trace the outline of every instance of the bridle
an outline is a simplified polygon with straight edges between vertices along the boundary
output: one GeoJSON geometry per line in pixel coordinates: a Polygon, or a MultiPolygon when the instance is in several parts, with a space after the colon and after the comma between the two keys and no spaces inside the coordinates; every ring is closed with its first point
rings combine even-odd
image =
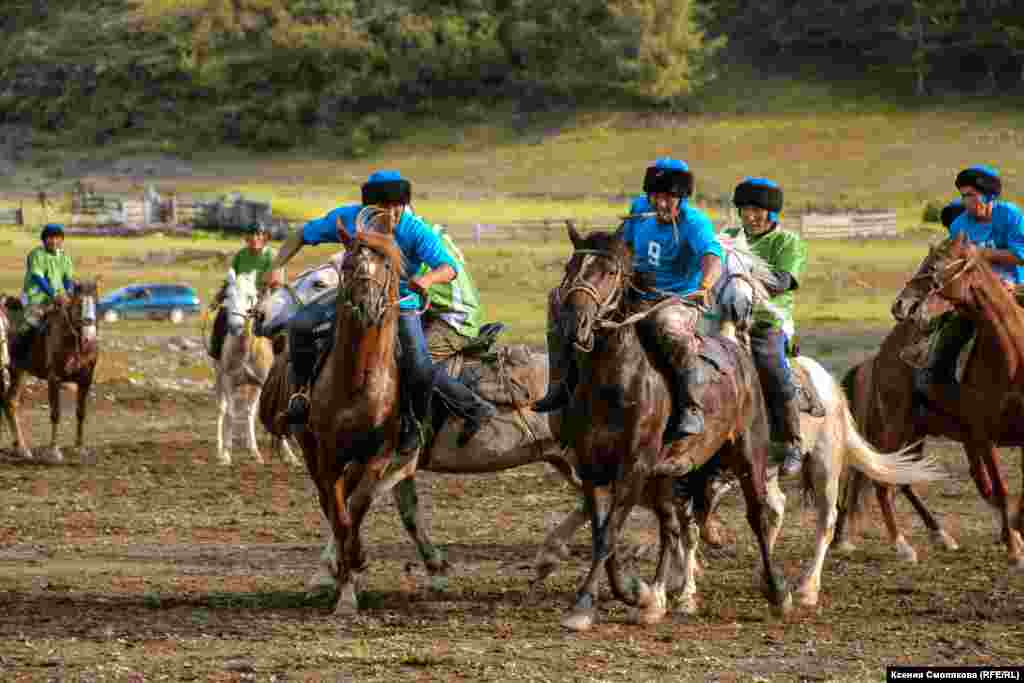
{"type": "Polygon", "coordinates": [[[916,298],[918,302],[923,302],[937,294],[941,295],[941,290],[964,275],[977,265],[979,258],[976,252],[972,256],[959,258],[948,263],[941,268],[932,267],[917,273],[908,281],[908,286],[917,281],[927,281],[930,285],[926,292],[916,298]],[[953,269],[957,269],[948,279],[944,274],[953,269]]]}
{"type": "Polygon", "coordinates": [[[623,293],[623,281],[625,277],[625,269],[619,258],[609,251],[594,249],[575,249],[571,258],[583,257],[574,274],[567,273],[560,288],[562,302],[566,301],[574,293],[581,292],[594,302],[597,308],[595,315],[583,311],[577,326],[577,331],[573,344],[578,350],[588,353],[593,352],[594,344],[593,328],[607,322],[611,322],[610,317],[618,309],[623,293]],[[608,295],[603,297],[596,287],[583,277],[587,265],[598,258],[609,259],[613,265],[612,273],[613,283],[608,295]],[[590,340],[588,344],[584,344],[579,341],[581,331],[586,333],[585,337],[590,340]]]}
{"type": "MultiPolygon", "coordinates": [[[[388,294],[393,286],[397,289],[397,279],[401,276],[395,269],[387,253],[365,242],[360,242],[351,247],[351,253],[345,260],[345,265],[334,264],[339,276],[339,281],[343,283],[339,289],[339,302],[349,308],[368,324],[372,326],[381,325],[391,306],[400,307],[406,300],[412,300],[415,295],[388,300],[388,294]],[[380,257],[383,262],[384,278],[375,277],[370,271],[370,265],[368,261],[356,258],[361,250],[367,250],[380,257]],[[367,303],[354,304],[351,297],[352,289],[360,282],[368,284],[367,303]],[[350,266],[353,271],[350,275],[345,275],[343,269],[350,266]]],[[[415,315],[421,315],[429,309],[429,299],[424,294],[422,307],[416,310],[415,315]]]]}

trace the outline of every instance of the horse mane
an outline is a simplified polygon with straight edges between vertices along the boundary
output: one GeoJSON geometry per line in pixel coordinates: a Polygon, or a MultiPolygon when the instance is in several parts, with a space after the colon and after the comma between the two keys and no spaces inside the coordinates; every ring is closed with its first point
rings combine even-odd
{"type": "Polygon", "coordinates": [[[623,238],[621,232],[595,231],[584,236],[581,248],[606,252],[618,259],[627,277],[633,277],[633,249],[623,238]]]}

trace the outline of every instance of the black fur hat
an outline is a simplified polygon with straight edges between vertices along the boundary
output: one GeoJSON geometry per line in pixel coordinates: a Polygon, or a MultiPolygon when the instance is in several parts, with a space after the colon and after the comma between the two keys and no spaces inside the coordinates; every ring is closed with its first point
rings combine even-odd
{"type": "Polygon", "coordinates": [[[781,187],[769,181],[747,178],[735,188],[733,200],[734,205],[738,208],[746,206],[755,206],[776,213],[782,211],[784,194],[781,187]]]}
{"type": "Polygon", "coordinates": [[[660,159],[655,165],[648,167],[645,174],[643,189],[646,194],[663,192],[682,197],[688,197],[692,194],[694,183],[693,176],[684,163],[678,162],[671,164],[664,163],[660,159]]]}
{"type": "Polygon", "coordinates": [[[362,205],[379,205],[386,202],[397,202],[403,204],[409,204],[411,200],[411,183],[395,171],[380,171],[372,174],[362,188],[362,205]]]}
{"type": "Polygon", "coordinates": [[[986,166],[973,166],[963,170],[956,176],[955,185],[958,189],[965,186],[971,186],[977,189],[980,193],[994,197],[998,197],[1001,193],[1001,179],[996,171],[986,166]]]}

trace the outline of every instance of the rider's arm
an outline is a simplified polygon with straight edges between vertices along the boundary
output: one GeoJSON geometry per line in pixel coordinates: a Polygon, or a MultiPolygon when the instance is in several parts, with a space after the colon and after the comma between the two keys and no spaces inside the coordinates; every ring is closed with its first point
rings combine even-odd
{"type": "Polygon", "coordinates": [[[1024,265],[1024,218],[1019,211],[1009,211],[1007,206],[1006,221],[1006,248],[979,248],[978,251],[980,256],[990,263],[1008,266],[1019,266],[1024,265]]]}
{"type": "Polygon", "coordinates": [[[32,281],[45,293],[51,298],[55,296],[55,292],[47,278],[37,273],[33,273],[31,276],[32,281]]]}
{"type": "Polygon", "coordinates": [[[276,271],[284,267],[293,256],[301,249],[304,244],[303,237],[303,230],[299,229],[288,236],[283,243],[271,265],[271,272],[276,271]]]}
{"type": "Polygon", "coordinates": [[[435,284],[446,283],[455,279],[459,271],[458,264],[444,246],[440,238],[421,221],[418,221],[410,231],[409,246],[415,257],[429,267],[431,271],[411,279],[425,291],[435,284]]]}
{"type": "Polygon", "coordinates": [[[717,282],[722,272],[721,258],[717,254],[709,252],[704,254],[701,259],[701,269],[702,275],[699,286],[700,290],[710,291],[717,282]]]}
{"type": "Polygon", "coordinates": [[[799,289],[799,281],[805,268],[807,259],[807,251],[806,242],[799,236],[794,233],[785,232],[780,236],[785,237],[777,251],[770,260],[772,282],[765,277],[763,281],[772,297],[791,290],[799,289]]]}

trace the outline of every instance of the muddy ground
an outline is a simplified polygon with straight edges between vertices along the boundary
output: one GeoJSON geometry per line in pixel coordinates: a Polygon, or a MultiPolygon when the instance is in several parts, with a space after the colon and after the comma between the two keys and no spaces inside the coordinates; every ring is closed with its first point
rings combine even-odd
{"type": "MultiPolygon", "coordinates": [[[[68,447],[64,466],[0,463],[0,681],[270,681],[523,680],[538,681],[755,680],[882,681],[887,664],[1024,664],[1024,574],[1009,574],[1003,547],[995,543],[994,519],[975,494],[960,447],[944,443],[929,444],[955,476],[924,494],[963,548],[956,553],[934,547],[904,501],[898,515],[921,556],[916,566],[900,562],[873,513],[854,553],[827,558],[820,606],[774,620],[752,582],[756,552],[738,497],[724,505],[728,548],[705,553],[706,571],[699,583],[701,612],[695,616],[672,615],[661,625],[642,628],[626,623],[626,611],[605,596],[597,628],[583,635],[564,633],[559,626],[589,557],[588,531],[575,536],[569,561],[540,588],[530,591],[531,565],[539,541],[575,503],[568,488],[543,466],[475,477],[421,475],[421,493],[432,507],[432,531],[455,567],[446,591],[432,591],[388,499],[377,503],[367,525],[371,565],[358,619],[334,618],[328,597],[304,590],[319,553],[317,514],[302,470],[274,461],[259,467],[239,450],[231,467],[214,465],[214,403],[203,379],[182,382],[180,369],[200,362],[191,344],[146,339],[114,349],[132,377],[98,385],[88,434],[98,461],[83,466],[68,447]]],[[[792,586],[812,548],[815,515],[788,486],[787,520],[777,552],[792,586]]],[[[803,349],[839,372],[877,345],[882,331],[806,333],[803,349]]],[[[48,435],[44,386],[34,385],[26,418],[36,445],[48,435]]],[[[1021,489],[1020,454],[1003,451],[1013,492],[1021,489]]],[[[638,515],[629,532],[634,541],[652,541],[650,520],[638,515]]],[[[64,444],[73,436],[73,396],[65,391],[64,444]]],[[[649,576],[654,563],[644,560],[638,567],[649,576]]]]}

